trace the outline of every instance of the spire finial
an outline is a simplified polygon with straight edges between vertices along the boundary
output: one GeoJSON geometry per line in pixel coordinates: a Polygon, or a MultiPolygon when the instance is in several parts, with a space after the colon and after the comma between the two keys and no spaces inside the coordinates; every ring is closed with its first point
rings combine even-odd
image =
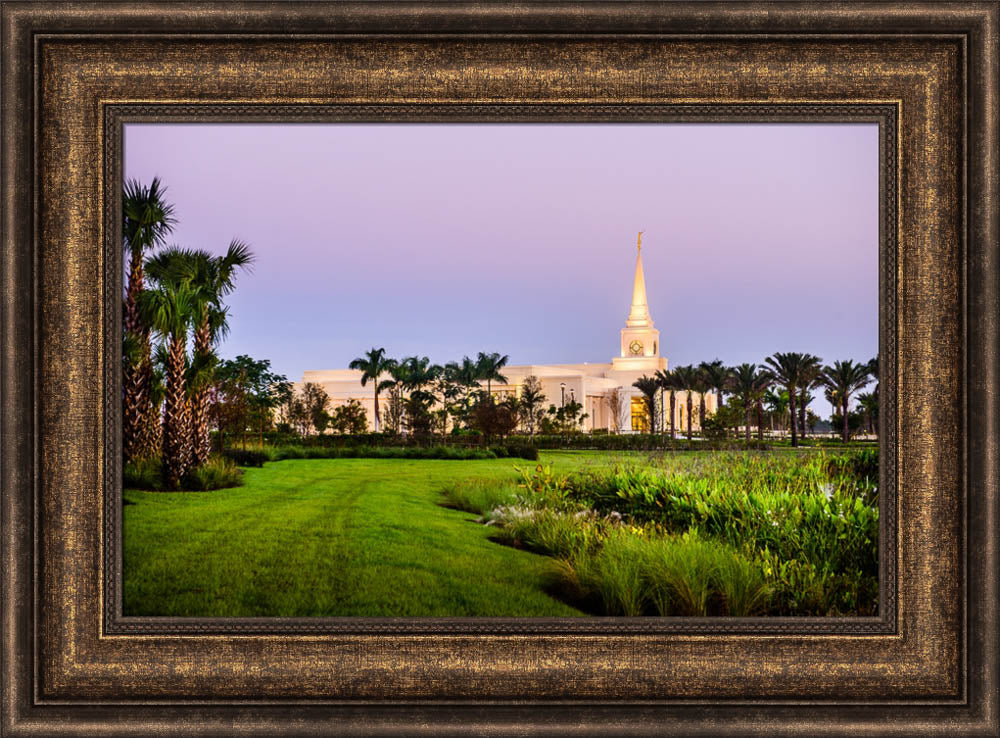
{"type": "Polygon", "coordinates": [[[643,233],[641,230],[638,234],[637,247],[637,251],[641,251],[641,237],[643,233]]]}

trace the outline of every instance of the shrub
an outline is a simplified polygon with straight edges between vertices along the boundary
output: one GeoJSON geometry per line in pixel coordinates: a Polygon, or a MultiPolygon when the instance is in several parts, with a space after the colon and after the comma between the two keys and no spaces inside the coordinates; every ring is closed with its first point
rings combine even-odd
{"type": "Polygon", "coordinates": [[[480,460],[513,457],[536,460],[538,452],[535,448],[521,445],[513,446],[470,447],[440,445],[432,446],[380,446],[358,445],[332,446],[308,446],[287,445],[268,448],[266,460],[277,461],[288,459],[317,458],[331,459],[342,458],[424,459],[467,460],[480,460]]]}
{"type": "Polygon", "coordinates": [[[222,453],[224,457],[229,459],[239,466],[250,467],[261,467],[264,462],[271,460],[270,453],[264,450],[254,449],[228,449],[222,453]]]}
{"type": "Polygon", "coordinates": [[[647,578],[644,573],[643,556],[638,552],[642,543],[634,536],[616,535],[610,537],[603,548],[595,555],[584,553],[562,561],[556,572],[557,583],[571,592],[575,592],[577,600],[597,607],[602,614],[613,615],[638,616],[644,613],[648,600],[647,578]]]}
{"type": "Polygon", "coordinates": [[[498,531],[494,538],[501,542],[520,547],[542,554],[564,558],[582,555],[596,549],[606,535],[608,522],[584,511],[573,514],[544,508],[538,509],[525,508],[522,504],[493,509],[488,515],[488,524],[498,526],[498,531]]]}
{"type": "Polygon", "coordinates": [[[539,457],[538,447],[532,444],[524,442],[517,442],[513,443],[508,443],[506,447],[507,456],[514,458],[519,458],[531,461],[537,461],[539,457]]]}
{"type": "Polygon", "coordinates": [[[501,507],[514,504],[517,498],[517,488],[514,483],[492,480],[476,480],[452,484],[442,490],[447,506],[461,510],[482,515],[501,507]]]}
{"type": "Polygon", "coordinates": [[[876,614],[878,593],[878,494],[869,475],[878,467],[874,450],[830,458],[822,454],[766,456],[728,453],[679,457],[651,457],[644,466],[627,466],[570,475],[558,474],[544,464],[522,471],[520,507],[529,511],[523,516],[498,515],[497,523],[510,529],[506,537],[545,553],[569,559],[562,567],[561,586],[616,612],[633,611],[636,604],[600,578],[619,570],[628,574],[637,563],[621,561],[622,557],[640,557],[646,576],[646,608],[662,614],[703,614],[707,612],[745,616],[762,612],[799,615],[876,614]],[[625,527],[594,526],[576,534],[559,527],[574,523],[574,514],[583,516],[578,529],[612,515],[625,515],[625,527]],[[578,553],[592,549],[572,542],[592,531],[598,543],[592,556],[578,553]],[[641,542],[627,539],[626,530],[641,542]]]}
{"type": "Polygon", "coordinates": [[[221,456],[213,456],[201,466],[191,469],[182,482],[183,488],[189,491],[208,491],[239,486],[243,485],[243,473],[232,460],[221,456]]]}
{"type": "Polygon", "coordinates": [[[581,549],[561,562],[555,574],[557,588],[606,615],[638,615],[653,613],[663,616],[705,616],[710,614],[747,616],[764,612],[767,608],[772,588],[760,564],[717,542],[700,539],[697,535],[661,536],[649,530],[622,527],[610,531],[601,548],[581,549]]]}
{"type": "MultiPolygon", "coordinates": [[[[180,488],[186,491],[209,491],[243,485],[243,474],[234,461],[223,456],[214,455],[202,466],[190,469],[181,482],[180,488]]],[[[126,488],[157,491],[172,491],[163,476],[163,466],[160,458],[129,463],[124,466],[123,485],[126,488]]]]}
{"type": "Polygon", "coordinates": [[[125,464],[123,470],[123,488],[128,489],[153,490],[162,489],[162,461],[158,458],[152,459],[138,459],[125,464]]]}

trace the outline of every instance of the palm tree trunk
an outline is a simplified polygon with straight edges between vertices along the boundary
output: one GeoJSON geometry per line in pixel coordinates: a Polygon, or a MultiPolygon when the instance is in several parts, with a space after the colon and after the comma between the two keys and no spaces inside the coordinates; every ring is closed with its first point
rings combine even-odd
{"type": "Polygon", "coordinates": [[[689,442],[692,437],[692,421],[693,399],[690,389],[687,393],[687,438],[689,442]]]}
{"type": "Polygon", "coordinates": [[[670,399],[670,433],[671,441],[675,440],[675,394],[673,390],[671,390],[670,399]]]}
{"type": "MultiPolygon", "coordinates": [[[[208,421],[208,387],[201,387],[193,392],[191,398],[191,428],[192,462],[194,466],[199,466],[207,462],[211,449],[208,421]]],[[[208,355],[211,349],[211,335],[207,317],[196,330],[194,336],[194,352],[196,357],[204,357],[208,355]]]]}
{"type": "Polygon", "coordinates": [[[151,353],[148,329],[143,326],[138,309],[138,298],[144,287],[144,272],[141,254],[133,251],[130,258],[130,268],[123,315],[123,331],[138,344],[140,356],[137,362],[126,360],[123,375],[123,454],[126,462],[151,455],[153,448],[149,428],[151,412],[150,401],[150,388],[152,377],[151,353]]]}
{"type": "Polygon", "coordinates": [[[378,378],[375,378],[376,386],[374,397],[374,414],[375,418],[374,427],[375,433],[379,433],[380,421],[379,410],[378,393],[379,395],[377,386],[378,378]]]}
{"type": "Polygon", "coordinates": [[[789,388],[789,401],[790,419],[791,441],[792,448],[798,445],[797,441],[796,426],[796,389],[794,385],[790,385],[789,388]]]}
{"type": "Polygon", "coordinates": [[[189,424],[187,415],[188,405],[186,396],[184,379],[185,367],[185,340],[183,335],[170,337],[169,356],[166,380],[164,450],[164,459],[168,484],[172,487],[176,487],[190,466],[189,424]]]}
{"type": "Polygon", "coordinates": [[[757,424],[757,431],[758,441],[763,442],[763,403],[759,398],[756,402],[757,424]]]}
{"type": "Polygon", "coordinates": [[[849,435],[848,412],[848,398],[846,392],[842,394],[842,398],[841,402],[842,406],[842,439],[845,444],[848,442],[849,435]]]}
{"type": "Polygon", "coordinates": [[[746,400],[745,405],[745,440],[749,445],[750,439],[751,410],[750,402],[746,400]]]}

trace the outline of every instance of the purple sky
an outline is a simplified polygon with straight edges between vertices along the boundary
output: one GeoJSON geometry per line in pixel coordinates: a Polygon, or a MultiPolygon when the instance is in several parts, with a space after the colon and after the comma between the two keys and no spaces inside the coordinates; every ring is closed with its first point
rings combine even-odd
{"type": "MultiPolygon", "coordinates": [[[[630,301],[637,230],[644,230],[643,253],[649,303],[670,366],[720,358],[728,364],[759,362],[774,351],[808,351],[824,358],[866,361],[877,352],[877,127],[873,124],[642,124],[600,125],[366,124],[129,124],[125,134],[125,177],[163,180],[179,221],[170,242],[221,253],[234,236],[249,242],[258,258],[252,274],[242,276],[230,301],[230,334],[219,353],[269,358],[276,370],[297,381],[305,369],[339,368],[374,345],[397,357],[421,353],[440,363],[482,350],[509,354],[511,363],[607,362],[616,354],[630,301]]],[[[830,406],[819,400],[812,407],[826,417],[830,406]]]]}

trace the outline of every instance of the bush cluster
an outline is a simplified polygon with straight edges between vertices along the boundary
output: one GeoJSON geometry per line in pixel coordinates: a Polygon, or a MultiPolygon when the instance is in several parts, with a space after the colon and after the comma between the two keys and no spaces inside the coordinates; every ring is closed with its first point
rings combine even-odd
{"type": "Polygon", "coordinates": [[[328,459],[351,458],[407,459],[482,460],[487,459],[511,458],[538,460],[538,451],[535,447],[523,444],[500,445],[484,447],[472,447],[437,445],[433,446],[379,446],[357,445],[325,446],[305,446],[296,444],[267,447],[263,449],[244,450],[230,449],[225,452],[226,457],[241,466],[260,466],[267,461],[278,461],[288,459],[328,459]]]}
{"type": "MultiPolygon", "coordinates": [[[[181,480],[179,489],[185,491],[210,491],[243,485],[243,473],[232,459],[214,454],[203,465],[190,469],[181,480]]],[[[165,477],[162,459],[156,459],[137,460],[125,464],[123,471],[123,488],[128,489],[159,491],[172,490],[165,477]]]]}
{"type": "MultiPolygon", "coordinates": [[[[823,453],[807,456],[767,456],[734,453],[662,458],[657,466],[627,466],[564,476],[543,465],[524,471],[515,495],[508,485],[504,494],[463,496],[463,510],[478,507],[484,521],[497,527],[496,540],[559,558],[556,590],[585,607],[605,614],[870,615],[876,612],[878,593],[878,530],[877,451],[865,450],[831,457],[823,453]]],[[[450,500],[462,497],[461,491],[445,490],[450,500]]]]}

